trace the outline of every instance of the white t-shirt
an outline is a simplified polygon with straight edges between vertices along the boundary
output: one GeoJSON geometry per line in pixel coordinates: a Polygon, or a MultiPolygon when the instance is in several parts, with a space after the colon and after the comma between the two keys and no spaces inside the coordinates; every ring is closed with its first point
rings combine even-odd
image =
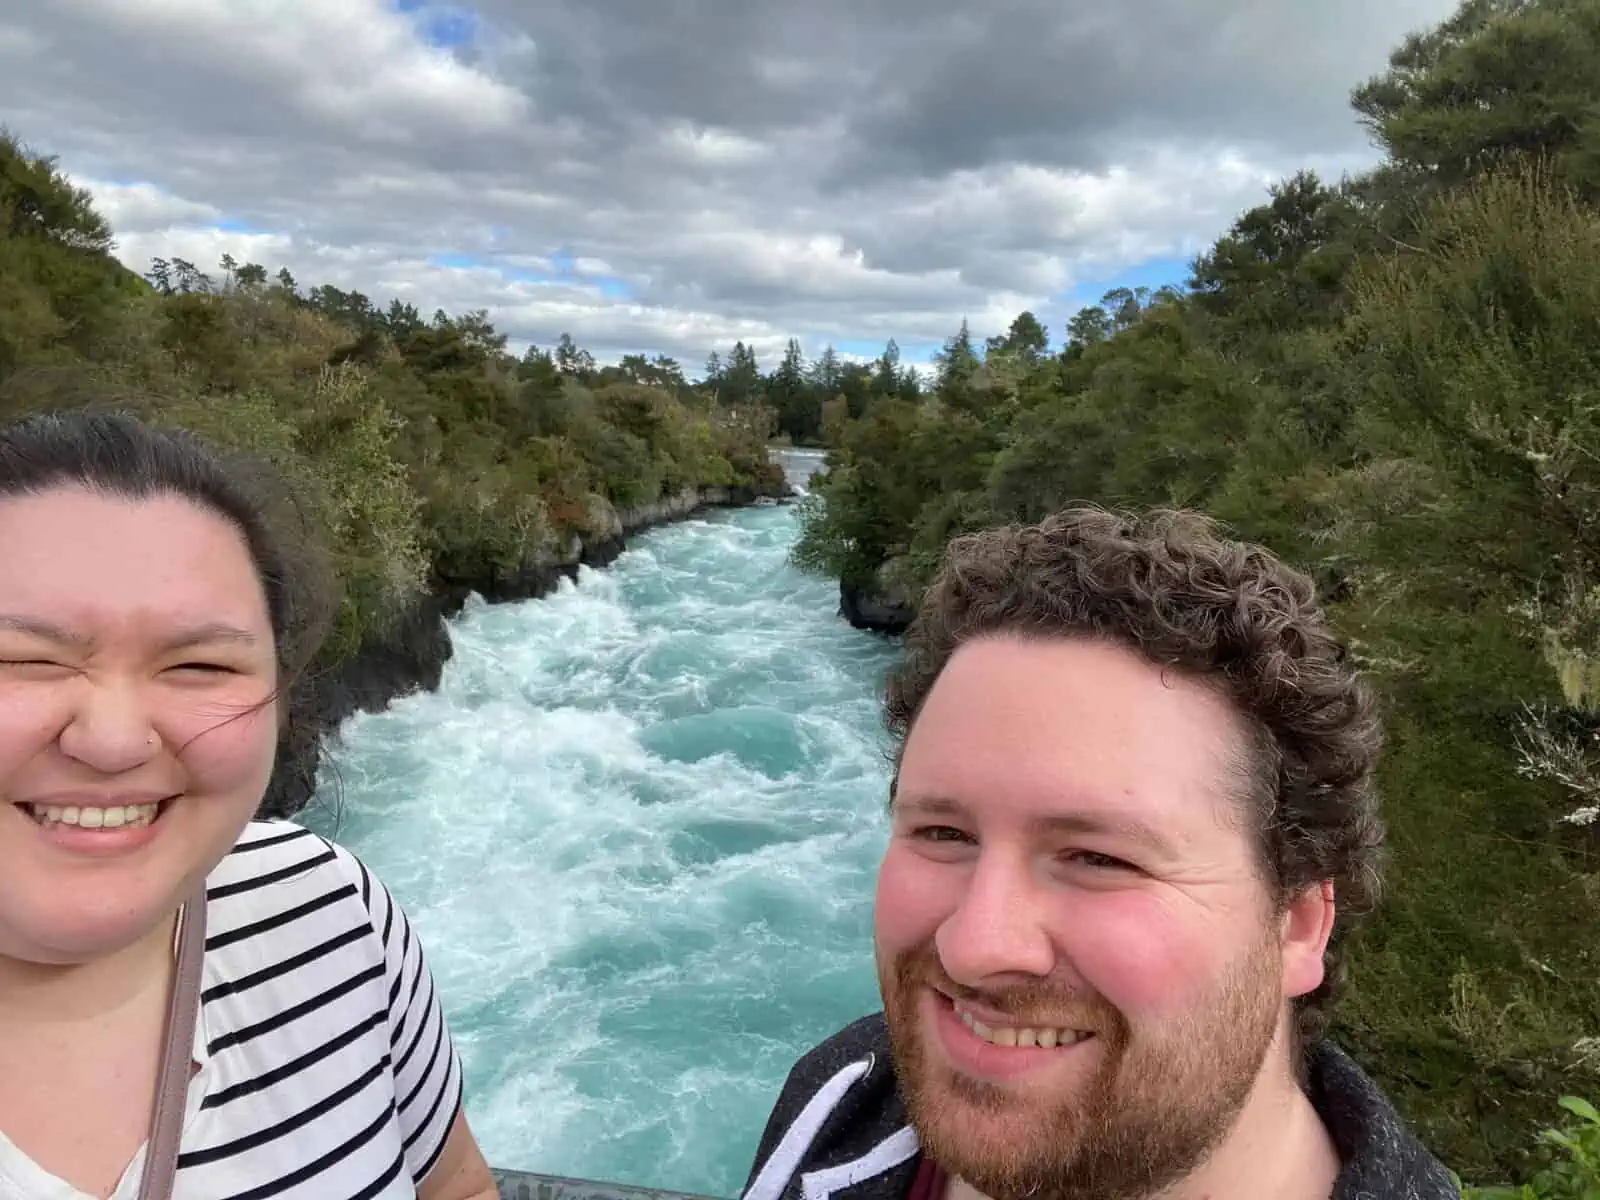
{"type": "MultiPolygon", "coordinates": [[[[240,1200],[271,1197],[292,1200],[408,1199],[437,1160],[462,1101],[461,1067],[417,939],[404,915],[375,877],[348,851],[289,821],[253,822],[207,880],[207,938],[194,1052],[199,1069],[191,1081],[174,1200],[240,1200]]],[[[85,1194],[47,1173],[0,1134],[0,1200],[90,1200],[85,1194]]],[[[138,1150],[112,1200],[136,1200],[146,1150],[138,1150]]]]}

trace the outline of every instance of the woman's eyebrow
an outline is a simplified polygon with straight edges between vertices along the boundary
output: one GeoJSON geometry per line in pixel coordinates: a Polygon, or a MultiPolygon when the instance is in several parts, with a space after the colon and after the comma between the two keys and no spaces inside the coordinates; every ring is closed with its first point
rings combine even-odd
{"type": "MultiPolygon", "coordinates": [[[[169,652],[194,646],[221,642],[254,645],[261,641],[258,635],[240,627],[222,622],[208,622],[178,631],[161,642],[161,652],[169,652]]],[[[86,648],[92,646],[92,640],[57,623],[33,616],[0,613],[0,631],[10,631],[77,648],[86,648]]]]}
{"type": "Polygon", "coordinates": [[[62,626],[44,619],[30,616],[0,613],[0,630],[20,633],[56,643],[82,647],[89,645],[89,639],[62,626]]]}

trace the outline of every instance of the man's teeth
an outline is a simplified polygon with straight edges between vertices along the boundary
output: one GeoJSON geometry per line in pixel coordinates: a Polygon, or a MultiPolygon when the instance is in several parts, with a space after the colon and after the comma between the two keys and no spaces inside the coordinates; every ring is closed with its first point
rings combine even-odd
{"type": "Polygon", "coordinates": [[[58,824],[92,829],[148,826],[154,821],[159,811],[158,803],[116,807],[65,807],[29,805],[35,819],[46,825],[58,824]]]}
{"type": "Polygon", "coordinates": [[[1090,1036],[1089,1032],[1060,1028],[1020,1027],[1009,1026],[994,1028],[977,1019],[969,1012],[956,1005],[956,1012],[965,1025],[978,1037],[992,1044],[1004,1046],[1053,1048],[1060,1046],[1069,1046],[1090,1036]]]}

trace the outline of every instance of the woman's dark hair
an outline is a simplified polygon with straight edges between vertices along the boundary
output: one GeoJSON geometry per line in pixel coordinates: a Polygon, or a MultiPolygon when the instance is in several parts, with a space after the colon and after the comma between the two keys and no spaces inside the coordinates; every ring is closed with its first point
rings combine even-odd
{"type": "Polygon", "coordinates": [[[1299,1047],[1320,1039],[1345,978],[1344,944],[1352,925],[1378,903],[1385,852],[1385,833],[1374,776],[1381,740],[1373,695],[1354,669],[1317,600],[1311,580],[1260,547],[1223,537],[1216,523],[1194,512],[1164,510],[1120,514],[1084,506],[1059,512],[1035,526],[996,529],[954,539],[908,633],[907,654],[888,684],[887,721],[897,741],[896,758],[940,674],[961,644],[984,635],[1105,640],[1217,689],[1226,696],[1248,727],[1245,806],[1250,815],[1261,873],[1280,905],[1323,880],[1334,883],[1338,919],[1325,958],[1325,981],[1295,1004],[1299,1047]]]}
{"type": "Polygon", "coordinates": [[[329,630],[338,592],[320,539],[287,479],[260,461],[210,447],[188,431],[158,428],[126,412],[84,409],[31,415],[0,425],[0,499],[37,495],[61,487],[80,487],[112,497],[141,500],[162,496],[182,497],[227,521],[242,535],[262,586],[275,645],[281,720],[278,758],[262,811],[280,813],[299,807],[310,788],[320,738],[308,688],[302,686],[329,630]]]}

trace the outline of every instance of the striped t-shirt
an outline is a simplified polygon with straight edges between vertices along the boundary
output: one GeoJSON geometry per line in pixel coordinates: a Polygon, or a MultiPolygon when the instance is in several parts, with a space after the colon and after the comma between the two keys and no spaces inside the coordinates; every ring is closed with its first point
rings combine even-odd
{"type": "MultiPolygon", "coordinates": [[[[401,910],[374,876],[349,852],[288,821],[253,822],[207,880],[207,938],[193,1056],[200,1069],[191,1081],[174,1200],[409,1198],[437,1160],[461,1103],[461,1069],[418,941],[401,910]]],[[[84,1194],[42,1170],[0,1134],[0,1200],[90,1200],[84,1194]]],[[[139,1150],[111,1200],[136,1200],[145,1152],[139,1150]]]]}

